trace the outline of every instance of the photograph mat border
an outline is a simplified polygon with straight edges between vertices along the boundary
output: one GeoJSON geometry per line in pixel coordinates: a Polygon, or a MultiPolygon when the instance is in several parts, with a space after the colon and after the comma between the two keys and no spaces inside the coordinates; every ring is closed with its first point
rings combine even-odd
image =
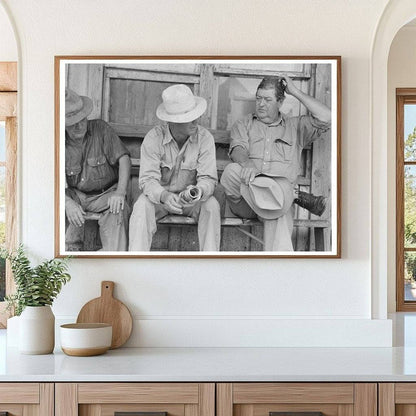
{"type": "Polygon", "coordinates": [[[298,56],[292,57],[254,57],[195,57],[190,56],[170,57],[113,57],[55,56],[55,78],[55,86],[59,87],[55,94],[55,114],[59,110],[55,117],[59,122],[59,137],[54,143],[58,143],[59,149],[54,150],[59,153],[59,166],[56,167],[55,171],[59,178],[59,189],[55,211],[59,213],[59,222],[55,218],[55,223],[59,228],[55,233],[55,253],[56,257],[72,256],[88,258],[103,258],[107,257],[118,258],[134,257],[139,258],[265,258],[341,258],[341,237],[340,233],[341,213],[341,203],[340,194],[341,182],[340,178],[341,170],[340,144],[341,102],[341,56],[316,57],[318,58],[298,56]],[[70,64],[125,64],[127,60],[129,64],[192,64],[215,63],[251,64],[291,64],[301,62],[307,64],[331,64],[331,112],[332,116],[331,127],[331,231],[332,246],[330,251],[298,252],[265,251],[247,252],[214,252],[188,251],[174,252],[170,251],[130,252],[108,251],[98,254],[98,252],[70,251],[65,251],[65,233],[60,231],[65,229],[65,205],[60,202],[65,199],[65,153],[60,150],[65,148],[65,114],[63,110],[65,106],[65,90],[66,76],[65,65],[70,64]]]}

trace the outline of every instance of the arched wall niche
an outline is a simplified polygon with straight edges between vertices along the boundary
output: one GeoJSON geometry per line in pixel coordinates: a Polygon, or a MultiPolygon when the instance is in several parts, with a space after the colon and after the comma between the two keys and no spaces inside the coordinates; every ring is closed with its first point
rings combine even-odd
{"type": "Polygon", "coordinates": [[[372,286],[372,319],[386,319],[388,308],[388,292],[391,287],[388,283],[390,278],[389,274],[391,263],[395,261],[395,254],[389,241],[392,237],[388,224],[394,221],[395,213],[389,200],[391,196],[389,189],[389,177],[392,173],[388,168],[388,87],[388,60],[390,48],[394,38],[399,30],[416,17],[416,3],[412,0],[391,0],[387,5],[381,17],[375,33],[371,54],[371,64],[370,68],[371,82],[370,112],[371,116],[372,166],[371,226],[372,230],[371,236],[372,286]]]}
{"type": "Polygon", "coordinates": [[[19,61],[18,57],[19,57],[18,39],[16,35],[16,31],[14,23],[8,8],[4,0],[0,0],[0,40],[1,38],[0,47],[0,61],[19,61]]]}

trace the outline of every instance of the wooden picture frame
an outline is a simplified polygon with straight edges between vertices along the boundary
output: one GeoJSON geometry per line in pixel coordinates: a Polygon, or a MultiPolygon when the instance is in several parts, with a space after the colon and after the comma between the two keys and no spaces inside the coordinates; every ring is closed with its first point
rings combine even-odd
{"type": "Polygon", "coordinates": [[[339,258],[341,254],[341,57],[336,56],[129,56],[55,56],[55,255],[59,257],[70,255],[78,257],[127,257],[150,258],[183,257],[194,258],[339,258]],[[101,119],[113,129],[129,152],[131,169],[127,200],[131,209],[142,191],[138,184],[141,161],[140,147],[144,137],[157,125],[163,122],[157,119],[156,109],[162,102],[162,91],[170,85],[181,84],[188,85],[194,94],[207,100],[207,108],[197,122],[214,137],[216,165],[219,177],[231,161],[228,155],[231,129],[236,121],[256,111],[256,97],[257,88],[263,77],[287,76],[302,94],[314,97],[330,109],[331,121],[318,129],[309,109],[296,97],[288,92],[287,81],[283,81],[285,96],[276,125],[280,123],[282,138],[272,136],[274,156],[268,159],[264,150],[264,161],[282,163],[298,175],[291,182],[294,198],[300,198],[299,191],[319,197],[325,208],[320,217],[294,202],[286,213],[289,224],[293,217],[293,231],[288,233],[294,249],[264,249],[263,222],[261,218],[238,217],[230,209],[230,204],[225,194],[214,194],[221,208],[221,241],[219,251],[200,251],[197,224],[193,217],[168,215],[157,221],[157,231],[153,238],[151,250],[130,251],[122,249],[102,250],[100,244],[100,227],[96,224],[103,214],[84,211],[85,224],[68,237],[69,222],[65,203],[72,178],[67,164],[87,163],[67,149],[65,121],[65,92],[67,87],[79,96],[89,97],[93,105],[87,120],[101,119]],[[304,127],[300,120],[313,124],[308,133],[299,133],[304,127]],[[285,138],[286,132],[294,122],[291,142],[285,138]],[[280,152],[284,160],[280,161],[276,152],[280,152]]]}

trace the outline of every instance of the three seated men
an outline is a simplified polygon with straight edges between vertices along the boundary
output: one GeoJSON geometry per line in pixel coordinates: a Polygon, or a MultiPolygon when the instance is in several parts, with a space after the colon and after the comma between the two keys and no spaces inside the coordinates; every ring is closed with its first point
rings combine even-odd
{"type": "MultiPolygon", "coordinates": [[[[66,105],[66,215],[70,226],[67,232],[83,225],[85,210],[103,213],[99,221],[103,250],[127,250],[127,233],[129,237],[128,250],[136,252],[149,251],[157,228],[157,221],[170,214],[184,215],[194,218],[198,224],[199,251],[220,251],[221,219],[219,203],[213,195],[218,182],[214,139],[208,130],[198,124],[198,119],[207,110],[206,100],[193,94],[189,87],[179,84],[166,88],[162,94],[162,103],[158,106],[156,115],[164,124],[156,126],[148,132],[141,146],[139,185],[141,194],[134,205],[127,232],[126,228],[129,209],[126,200],[126,191],[130,173],[130,163],[128,152],[118,137],[103,120],[87,121],[86,117],[91,113],[92,105],[90,98],[77,96],[74,92],[67,90],[66,105]]],[[[256,91],[256,111],[237,121],[232,128],[229,154],[232,161],[224,170],[221,181],[230,208],[234,215],[244,218],[259,218],[264,224],[264,251],[292,251],[293,207],[294,202],[320,216],[325,208],[325,198],[294,191],[300,169],[302,149],[330,128],[331,112],[324,104],[299,90],[288,76],[263,78],[256,91]],[[308,109],[310,115],[286,117],[279,112],[286,94],[294,96],[308,109]]]]}

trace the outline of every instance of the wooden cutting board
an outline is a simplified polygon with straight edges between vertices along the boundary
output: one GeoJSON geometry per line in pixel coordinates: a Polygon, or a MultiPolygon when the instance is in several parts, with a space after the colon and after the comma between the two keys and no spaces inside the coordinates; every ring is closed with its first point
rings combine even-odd
{"type": "Polygon", "coordinates": [[[132,317],[127,307],[120,301],[114,298],[113,294],[115,283],[111,281],[102,281],[101,286],[101,296],[90,301],[83,306],[77,317],[77,323],[107,323],[112,325],[112,338],[111,349],[117,348],[121,346],[127,341],[131,334],[132,330],[132,317]]]}

